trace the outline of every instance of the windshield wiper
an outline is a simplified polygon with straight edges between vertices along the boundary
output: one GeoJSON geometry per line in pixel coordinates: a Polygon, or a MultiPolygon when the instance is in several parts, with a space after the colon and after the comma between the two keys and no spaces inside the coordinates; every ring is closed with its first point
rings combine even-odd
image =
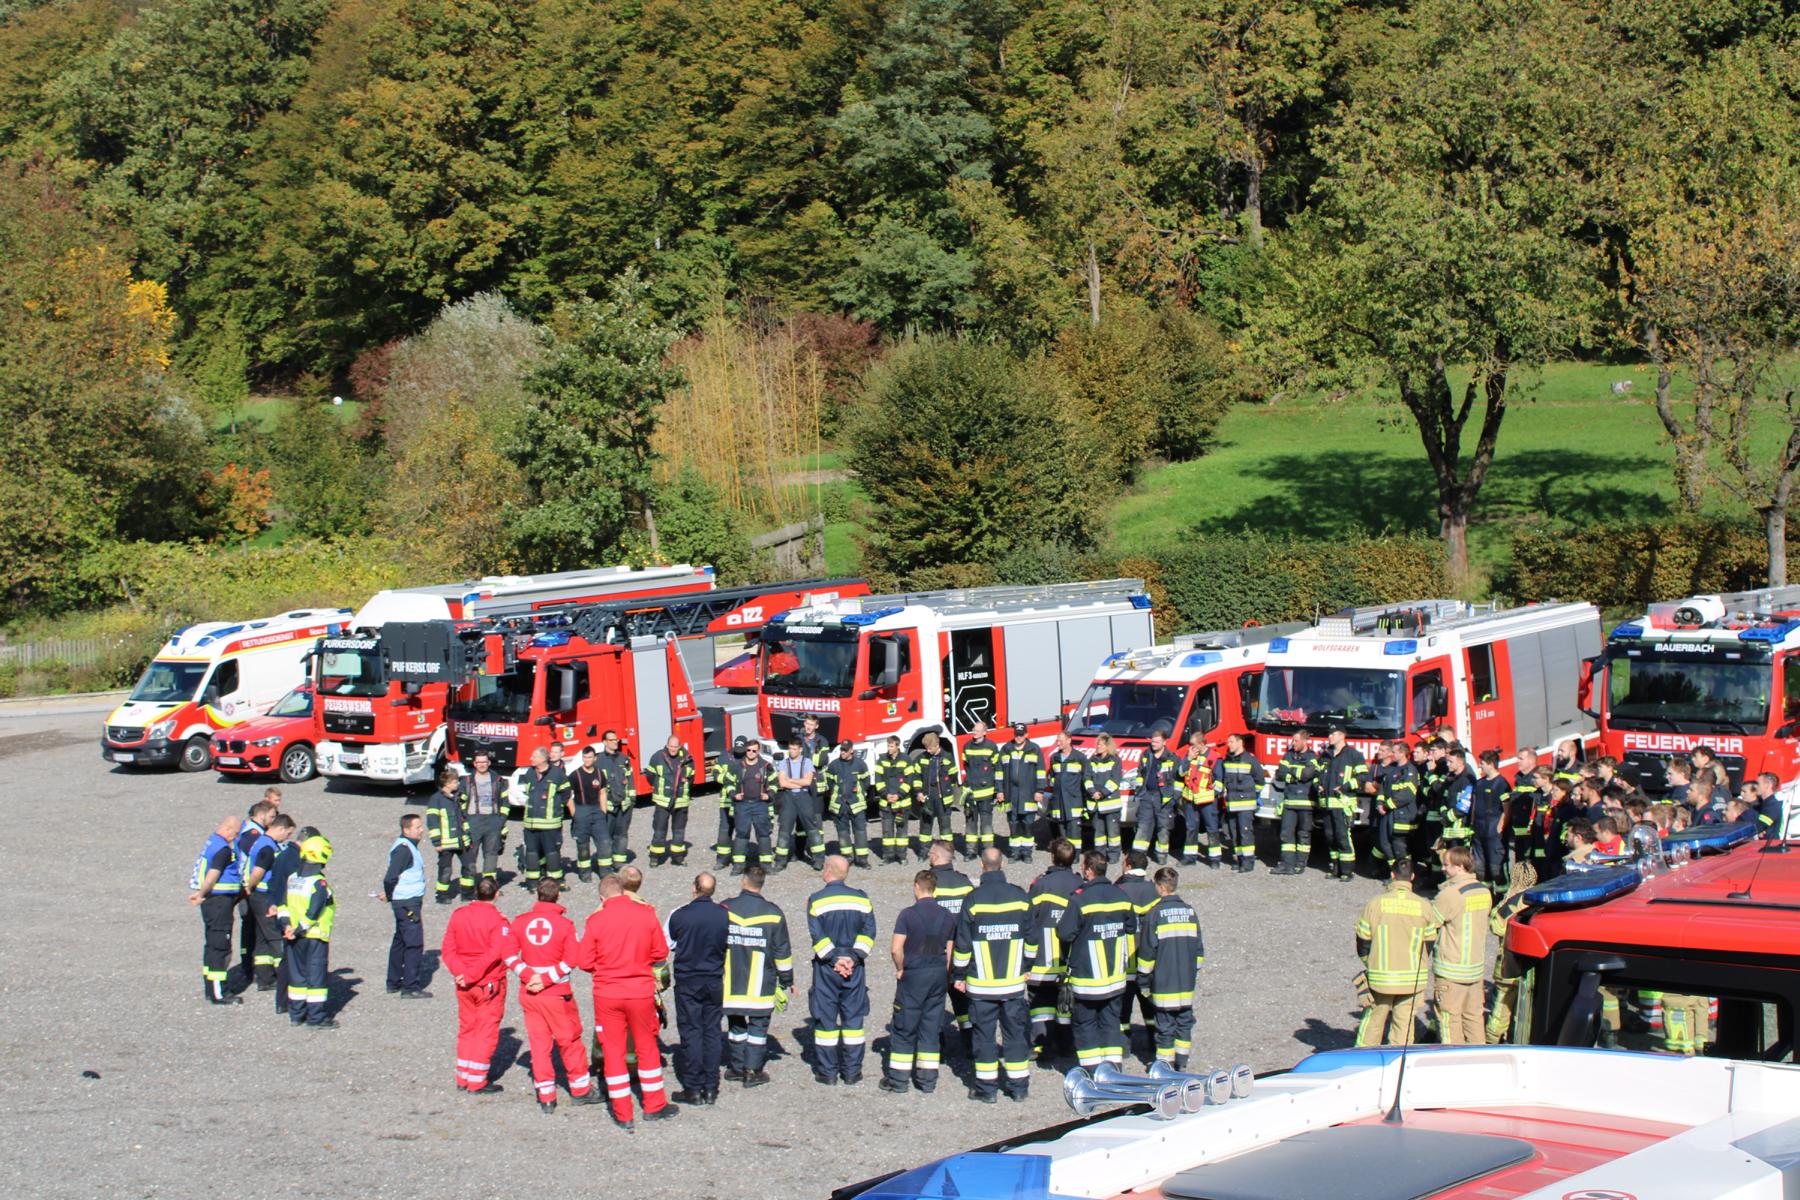
{"type": "Polygon", "coordinates": [[[1664,725],[1672,732],[1680,733],[1682,731],[1678,722],[1672,718],[1655,714],[1640,714],[1628,712],[1619,712],[1615,710],[1613,717],[1614,722],[1627,721],[1658,722],[1664,725]]]}

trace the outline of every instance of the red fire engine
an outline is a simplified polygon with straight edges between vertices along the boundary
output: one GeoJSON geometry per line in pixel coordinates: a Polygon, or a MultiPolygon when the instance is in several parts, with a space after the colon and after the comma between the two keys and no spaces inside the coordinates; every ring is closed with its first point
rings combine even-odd
{"type": "Polygon", "coordinates": [[[1154,636],[1150,602],[1141,580],[1112,580],[1039,586],[997,587],[822,600],[779,614],[761,633],[762,658],[758,721],[760,735],[783,742],[796,734],[804,717],[815,716],[828,742],[849,741],[866,751],[895,735],[910,750],[927,731],[948,732],[960,739],[978,717],[993,727],[1024,721],[1034,737],[1049,737],[1060,728],[1063,708],[1079,696],[1096,664],[1125,647],[1144,644],[1154,636]]]}
{"type": "Polygon", "coordinates": [[[458,622],[390,623],[382,631],[388,677],[412,684],[445,683],[455,696],[448,708],[449,755],[464,764],[478,751],[490,754],[496,770],[516,778],[529,766],[531,752],[558,742],[571,757],[599,741],[608,729],[617,732],[637,768],[640,793],[649,790],[641,774],[642,761],[673,733],[700,762],[724,749],[733,733],[753,733],[753,701],[710,686],[715,638],[756,630],[777,612],[818,598],[865,594],[869,588],[861,579],[799,581],[596,605],[575,605],[523,615],[458,622]]]}
{"type": "Polygon", "coordinates": [[[1660,793],[1667,788],[1665,768],[1669,760],[1702,745],[1712,748],[1729,772],[1733,789],[1766,770],[1789,782],[1800,766],[1800,585],[1755,592],[1696,596],[1651,606],[1646,614],[1614,628],[1595,667],[1592,714],[1599,722],[1601,752],[1621,759],[1620,772],[1647,792],[1660,793]]]}
{"type": "Polygon", "coordinates": [[[453,688],[445,681],[418,682],[396,676],[390,666],[408,656],[384,640],[381,629],[390,623],[438,622],[531,613],[555,606],[712,591],[712,569],[681,565],[638,569],[622,566],[524,576],[495,576],[452,584],[382,591],[362,605],[343,633],[322,639],[314,656],[312,675],[318,699],[313,708],[318,773],[328,777],[358,777],[392,785],[431,782],[446,759],[445,711],[453,688]]]}

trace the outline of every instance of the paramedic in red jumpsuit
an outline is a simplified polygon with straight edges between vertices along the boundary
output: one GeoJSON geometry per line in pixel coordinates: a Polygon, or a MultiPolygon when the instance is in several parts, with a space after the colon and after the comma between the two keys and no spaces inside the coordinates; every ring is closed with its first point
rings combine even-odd
{"type": "Polygon", "coordinates": [[[602,1072],[613,1119],[627,1130],[633,1128],[634,1113],[627,1050],[628,1037],[637,1051],[637,1069],[645,1119],[657,1120],[675,1116],[679,1109],[668,1102],[658,1042],[655,965],[669,959],[669,945],[653,908],[626,894],[621,879],[611,874],[600,881],[601,906],[588,918],[581,939],[577,964],[592,974],[594,1018],[602,1046],[602,1072]]]}
{"type": "Polygon", "coordinates": [[[576,934],[563,906],[556,902],[561,890],[556,880],[544,878],[537,885],[538,902],[512,922],[508,967],[518,975],[522,984],[520,1000],[530,1044],[532,1073],[541,1111],[552,1113],[556,1108],[555,1051],[560,1052],[571,1096],[577,1104],[599,1103],[599,1096],[592,1086],[579,1012],[569,982],[579,947],[576,934]]]}
{"type": "Polygon", "coordinates": [[[492,902],[499,888],[496,879],[484,876],[476,885],[474,901],[455,910],[445,928],[440,961],[455,980],[458,1014],[455,1081],[457,1088],[478,1094],[499,1093],[502,1086],[487,1081],[507,1001],[507,957],[511,952],[509,923],[492,902]]]}

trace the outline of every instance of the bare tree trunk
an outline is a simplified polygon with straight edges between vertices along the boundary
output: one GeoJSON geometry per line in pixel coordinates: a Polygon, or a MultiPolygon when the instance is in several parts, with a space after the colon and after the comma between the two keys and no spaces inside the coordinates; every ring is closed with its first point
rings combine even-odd
{"type": "Polygon", "coordinates": [[[1765,506],[1760,513],[1764,522],[1768,562],[1768,583],[1770,587],[1784,586],[1787,582],[1787,564],[1785,542],[1786,536],[1787,504],[1765,506]]]}
{"type": "Polygon", "coordinates": [[[1253,153],[1248,164],[1248,175],[1245,200],[1245,214],[1247,219],[1246,234],[1250,244],[1259,248],[1263,243],[1263,230],[1260,183],[1263,167],[1260,154],[1253,153]]]}
{"type": "Polygon", "coordinates": [[[659,555],[660,551],[659,538],[653,511],[653,506],[648,496],[646,496],[643,503],[643,516],[652,554],[659,555]]]}
{"type": "Polygon", "coordinates": [[[1096,329],[1100,326],[1102,312],[1101,279],[1096,244],[1090,240],[1087,245],[1086,276],[1089,301],[1091,326],[1096,329]]]}
{"type": "Polygon", "coordinates": [[[1447,565],[1451,577],[1458,587],[1469,578],[1470,566],[1467,535],[1468,523],[1468,512],[1451,507],[1448,511],[1440,504],[1441,522],[1441,535],[1445,543],[1447,565]]]}
{"type": "Polygon", "coordinates": [[[1675,410],[1672,395],[1673,369],[1667,358],[1658,327],[1652,324],[1645,329],[1645,348],[1659,368],[1654,397],[1655,410],[1671,442],[1675,454],[1674,471],[1680,506],[1684,512],[1697,513],[1702,503],[1706,479],[1706,462],[1712,435],[1708,404],[1704,387],[1697,392],[1692,427],[1684,428],[1675,410]]]}
{"type": "Polygon", "coordinates": [[[1446,560],[1453,585],[1459,589],[1467,586],[1470,569],[1467,539],[1468,520],[1497,448],[1497,436],[1506,411],[1507,369],[1503,362],[1491,364],[1473,374],[1459,403],[1450,388],[1445,362],[1440,358],[1416,373],[1402,376],[1398,381],[1402,401],[1415,419],[1437,486],[1441,536],[1445,541],[1446,560]],[[1466,471],[1461,462],[1461,436],[1479,396],[1484,406],[1478,439],[1466,471]]]}

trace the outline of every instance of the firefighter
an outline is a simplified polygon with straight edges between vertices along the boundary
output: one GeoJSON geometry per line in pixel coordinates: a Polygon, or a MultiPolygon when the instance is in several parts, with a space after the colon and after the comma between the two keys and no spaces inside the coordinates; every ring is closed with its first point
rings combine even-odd
{"type": "Polygon", "coordinates": [[[1525,893],[1537,883],[1536,868],[1528,861],[1519,861],[1512,865],[1509,886],[1503,899],[1490,912],[1489,929],[1496,939],[1497,948],[1492,975],[1495,987],[1493,1002],[1485,1027],[1487,1044],[1498,1044],[1509,1037],[1513,1007],[1516,1001],[1520,978],[1515,962],[1509,961],[1504,939],[1507,922],[1525,903],[1525,893]]]}
{"type": "Polygon", "coordinates": [[[652,840],[649,849],[649,865],[658,865],[665,861],[678,866],[685,865],[688,848],[686,832],[694,771],[694,760],[678,737],[671,734],[663,747],[651,756],[644,773],[651,786],[653,813],[652,840]]]}
{"type": "Polygon", "coordinates": [[[986,721],[978,717],[973,722],[969,741],[962,748],[962,780],[965,824],[963,854],[965,860],[975,859],[982,848],[994,844],[994,811],[999,781],[999,748],[992,742],[986,721]]]}
{"type": "Polygon", "coordinates": [[[921,748],[913,754],[909,766],[909,780],[914,811],[919,821],[918,832],[911,842],[915,853],[921,859],[926,858],[926,846],[936,838],[952,839],[951,814],[957,804],[957,772],[954,758],[934,731],[923,735],[921,748]]]}
{"type": "Polygon", "coordinates": [[[1415,784],[1415,797],[1412,832],[1408,842],[1406,855],[1416,863],[1434,852],[1435,834],[1427,822],[1427,807],[1431,800],[1427,790],[1430,784],[1427,773],[1431,765],[1431,751],[1424,741],[1411,746],[1407,751],[1415,784]]]}
{"type": "Polygon", "coordinates": [[[1391,863],[1410,855],[1418,815],[1418,776],[1411,760],[1409,747],[1401,739],[1386,743],[1387,766],[1382,776],[1380,790],[1375,806],[1383,821],[1377,830],[1386,838],[1377,842],[1376,854],[1384,870],[1391,874],[1391,863]]]}
{"type": "Polygon", "coordinates": [[[481,877],[497,878],[498,866],[505,842],[507,827],[506,807],[509,802],[506,781],[492,770],[492,757],[484,751],[475,754],[472,761],[472,772],[462,778],[460,785],[462,805],[469,819],[472,851],[479,851],[481,877]]]}
{"type": "Polygon", "coordinates": [[[1110,734],[1102,733],[1097,737],[1094,753],[1089,756],[1087,778],[1088,811],[1092,830],[1091,848],[1102,852],[1110,863],[1117,863],[1122,856],[1121,824],[1125,802],[1122,790],[1123,770],[1110,734]]]}
{"type": "Polygon", "coordinates": [[[1197,731],[1190,737],[1190,745],[1180,764],[1179,790],[1183,800],[1184,833],[1182,863],[1191,865],[1203,859],[1209,870],[1221,866],[1222,857],[1216,792],[1209,750],[1202,733],[1197,731]]]}
{"type": "Polygon", "coordinates": [[[809,714],[803,717],[800,744],[808,761],[817,765],[823,762],[831,754],[832,746],[828,738],[822,733],[818,716],[809,714]]]}
{"type": "Polygon", "coordinates": [[[327,1014],[329,965],[329,944],[335,921],[335,897],[323,873],[333,853],[329,840],[316,834],[303,840],[299,849],[300,862],[294,874],[289,877],[282,905],[277,911],[284,938],[292,944],[288,947],[289,993],[289,1018],[292,1025],[320,1029],[336,1029],[339,1023],[327,1014]]]}
{"type": "Polygon", "coordinates": [[[1341,881],[1347,882],[1354,878],[1356,857],[1351,832],[1353,819],[1359,804],[1358,796],[1369,770],[1363,754],[1348,743],[1343,727],[1334,727],[1328,732],[1327,743],[1320,757],[1321,787],[1326,806],[1327,840],[1333,873],[1341,881]]]}
{"type": "Polygon", "coordinates": [[[251,906],[244,902],[245,883],[252,872],[248,857],[252,848],[266,832],[266,825],[277,812],[281,794],[278,788],[270,788],[264,793],[264,798],[251,806],[233,845],[239,883],[239,897],[242,910],[239,919],[238,955],[240,962],[240,973],[246,981],[254,976],[254,949],[257,939],[258,929],[251,906]]]}
{"type": "Polygon", "coordinates": [[[707,1105],[717,1102],[722,1054],[723,982],[730,923],[724,908],[714,900],[717,882],[713,874],[702,872],[694,880],[691,902],[671,914],[666,925],[673,961],[673,989],[681,1048],[676,1071],[683,1088],[671,1097],[676,1103],[707,1105]]]}
{"type": "Polygon", "coordinates": [[[885,1092],[902,1094],[912,1085],[925,1094],[935,1090],[941,1060],[940,1032],[948,985],[948,947],[955,934],[957,919],[935,901],[936,875],[927,868],[916,873],[913,883],[915,903],[897,916],[890,952],[895,968],[895,996],[888,1061],[879,1088],[885,1092]]]}
{"type": "Polygon", "coordinates": [[[1072,1032],[1078,1064],[1090,1069],[1105,1061],[1117,1065],[1123,1061],[1124,1047],[1119,1044],[1121,1000],[1125,990],[1127,965],[1132,964],[1137,921],[1128,897],[1106,878],[1107,856],[1091,849],[1082,858],[1083,885],[1076,889],[1054,931],[1066,950],[1067,980],[1072,993],[1072,1032]]]}
{"type": "Polygon", "coordinates": [[[741,1081],[746,1089],[769,1083],[766,1070],[768,1032],[773,1013],[786,1007],[789,989],[794,986],[793,963],[787,923],[780,909],[761,895],[766,876],[761,866],[746,866],[740,895],[724,902],[730,924],[725,964],[724,1012],[728,1023],[725,1078],[741,1081]]]}
{"type": "Polygon", "coordinates": [[[1086,754],[1074,746],[1067,730],[1058,733],[1056,748],[1049,754],[1046,770],[1046,800],[1047,834],[1051,839],[1064,838],[1074,843],[1080,841],[1087,800],[1089,764],[1086,754]]]}
{"type": "MultiPolygon", "coordinates": [[[[287,944],[278,920],[280,908],[285,902],[288,880],[297,872],[300,865],[299,846],[310,837],[318,836],[318,830],[310,826],[296,828],[280,848],[268,877],[269,908],[264,911],[275,924],[280,956],[275,972],[274,1005],[276,1015],[287,1015],[289,1010],[291,955],[287,953],[287,944]]],[[[279,820],[291,823],[291,818],[282,815],[279,820]]]]}
{"type": "Polygon", "coordinates": [[[1475,775],[1469,768],[1467,753],[1461,746],[1446,747],[1445,758],[1445,777],[1441,792],[1442,839],[1453,844],[1467,844],[1473,839],[1474,827],[1472,823],[1475,775]]]}
{"type": "Polygon", "coordinates": [[[772,862],[771,844],[770,804],[775,788],[773,772],[762,756],[759,741],[751,740],[745,746],[742,760],[735,773],[736,782],[733,798],[735,828],[732,855],[732,875],[743,876],[751,865],[759,866],[772,862]],[[749,856],[754,838],[756,857],[753,861],[749,856]]]}
{"type": "Polygon", "coordinates": [[[849,741],[839,742],[836,755],[826,762],[820,772],[828,810],[837,834],[837,853],[853,854],[856,865],[867,868],[869,861],[865,783],[868,776],[861,756],[849,741]]]}
{"type": "Polygon", "coordinates": [[[1371,851],[1372,867],[1378,874],[1385,872],[1387,863],[1402,855],[1395,853],[1391,815],[1383,801],[1389,782],[1399,766],[1391,742],[1377,742],[1363,785],[1363,793],[1368,799],[1368,818],[1371,830],[1371,851]]]}
{"type": "Polygon", "coordinates": [[[605,782],[598,768],[598,750],[589,745],[582,750],[581,763],[569,776],[571,831],[576,857],[576,868],[579,879],[584,882],[591,880],[596,870],[605,871],[612,866],[610,827],[605,782]]]}
{"type": "Polygon", "coordinates": [[[910,761],[902,754],[900,738],[890,735],[882,753],[877,756],[872,771],[877,799],[880,806],[881,824],[880,856],[884,862],[897,863],[903,862],[908,843],[907,824],[911,790],[910,761]]]}
{"type": "Polygon", "coordinates": [[[1203,942],[1195,909],[1177,893],[1179,878],[1174,867],[1162,867],[1153,875],[1157,898],[1140,917],[1135,969],[1138,989],[1154,1011],[1155,1056],[1178,1070],[1185,1070],[1191,1050],[1197,974],[1204,962],[1203,942]]]}
{"type": "Polygon", "coordinates": [[[818,805],[818,767],[797,737],[789,741],[787,753],[780,763],[778,781],[781,818],[772,871],[784,870],[790,859],[804,859],[809,866],[816,866],[825,849],[818,805]]]}
{"type": "MultiPolygon", "coordinates": [[[[1132,910],[1141,932],[1145,918],[1157,901],[1158,893],[1148,875],[1149,859],[1143,851],[1134,850],[1127,853],[1125,860],[1126,870],[1116,879],[1116,884],[1132,903],[1132,910]]],[[[1131,1023],[1134,1004],[1141,1015],[1148,1035],[1154,1035],[1156,1018],[1147,994],[1139,989],[1136,974],[1128,976],[1121,1002],[1120,1030],[1127,1053],[1132,1051],[1131,1023]]]]}
{"type": "Polygon", "coordinates": [[[541,1113],[554,1113],[557,1104],[555,1053],[560,1055],[572,1099],[577,1105],[598,1104],[601,1098],[593,1085],[578,1009],[569,981],[574,964],[581,961],[576,931],[559,899],[560,881],[545,877],[536,883],[536,904],[511,922],[506,964],[521,980],[520,1002],[528,1036],[535,1093],[541,1113]]]}
{"type": "Polygon", "coordinates": [[[1503,843],[1508,807],[1508,783],[1500,773],[1498,752],[1490,749],[1482,752],[1477,759],[1478,776],[1472,788],[1469,821],[1472,832],[1471,845],[1475,859],[1474,866],[1477,877],[1497,890],[1504,878],[1506,863],[1503,843]]]}
{"type": "Polygon", "coordinates": [[[997,1089],[1019,1103],[1027,1098],[1031,1057],[1030,1026],[1026,992],[1027,968],[1037,957],[1030,903],[1024,890],[1008,882],[1004,873],[1004,856],[996,846],[983,848],[981,880],[965,901],[957,923],[952,968],[955,989],[967,998],[971,1030],[974,1083],[969,1093],[972,1100],[995,1104],[997,1089]]]}
{"type": "Polygon", "coordinates": [[[814,1081],[827,1086],[861,1084],[869,1000],[865,963],[875,944],[876,924],[869,895],[846,884],[850,861],[842,855],[831,855],[822,864],[823,887],[809,898],[807,913],[808,931],[813,953],[813,984],[808,1003],[814,1029],[814,1081]]]}
{"type": "Polygon", "coordinates": [[[564,874],[560,856],[563,818],[566,811],[562,790],[564,786],[550,770],[548,753],[542,749],[532,751],[530,770],[524,778],[523,801],[522,886],[533,889],[544,878],[560,881],[564,874]]]}
{"type": "Polygon", "coordinates": [[[1041,749],[1029,739],[1027,726],[1020,721],[1012,725],[1013,739],[1001,747],[999,759],[1000,800],[1008,819],[1006,848],[1009,859],[1020,862],[1030,862],[1035,841],[1034,826],[1041,813],[1047,780],[1044,755],[1041,749]]]}
{"type": "Polygon", "coordinates": [[[1038,952],[1028,974],[1029,1013],[1033,1028],[1033,1040],[1046,1062],[1067,1047],[1054,1044],[1068,1041],[1072,1013],[1061,995],[1068,964],[1055,930],[1081,881],[1074,870],[1077,852],[1070,840],[1058,837],[1049,844],[1051,866],[1031,884],[1028,895],[1032,908],[1034,940],[1038,952]]]}
{"type": "Polygon", "coordinates": [[[208,838],[196,861],[191,882],[190,904],[200,909],[204,929],[203,952],[203,995],[214,1005],[242,1003],[241,997],[226,991],[230,963],[233,916],[242,893],[242,883],[234,842],[244,826],[243,818],[226,817],[208,838]]]}
{"type": "Polygon", "coordinates": [[[1278,810],[1281,862],[1272,870],[1272,874],[1290,876],[1303,874],[1310,858],[1314,815],[1313,790],[1318,774],[1318,764],[1307,735],[1303,732],[1297,732],[1274,770],[1272,787],[1278,810]]]}
{"type": "Polygon", "coordinates": [[[1435,940],[1440,922],[1432,906],[1412,892],[1413,864],[1408,858],[1394,863],[1393,876],[1383,892],[1367,901],[1356,927],[1356,950],[1363,962],[1370,996],[1358,1025],[1356,1046],[1413,1043],[1418,1000],[1427,983],[1429,945],[1435,940]]]}
{"type": "Polygon", "coordinates": [[[1532,861],[1532,841],[1533,821],[1539,790],[1535,777],[1538,764],[1537,751],[1531,747],[1520,747],[1515,754],[1517,765],[1506,803],[1505,849],[1509,852],[1513,863],[1532,861]]]}
{"type": "Polygon", "coordinates": [[[722,869],[731,865],[734,834],[734,798],[737,790],[739,773],[748,739],[742,735],[736,735],[729,752],[720,756],[713,766],[713,781],[717,787],[719,812],[718,827],[714,849],[717,867],[722,869]]]}
{"type": "Polygon", "coordinates": [[[454,912],[447,922],[440,951],[440,961],[455,983],[458,1013],[455,1080],[457,1089],[480,1095],[500,1093],[503,1087],[487,1080],[506,1007],[507,971],[511,934],[507,920],[494,904],[499,889],[496,878],[483,876],[475,885],[473,901],[454,912]]]}
{"type": "Polygon", "coordinates": [[[624,879],[610,874],[599,881],[600,907],[588,917],[573,962],[592,976],[593,1019],[602,1050],[597,1063],[603,1077],[613,1121],[628,1132],[633,1128],[632,1079],[626,1044],[635,1048],[637,1077],[645,1120],[661,1120],[677,1115],[680,1109],[669,1103],[660,1052],[657,1001],[659,967],[665,969],[671,951],[653,907],[627,893],[624,879]]]}
{"type": "MultiPolygon", "coordinates": [[[[954,917],[960,918],[962,907],[967,897],[974,889],[973,881],[953,867],[954,849],[949,840],[940,839],[931,843],[927,850],[928,864],[937,880],[935,894],[936,902],[954,917]]],[[[954,1026],[966,1042],[970,1031],[966,995],[952,989],[949,996],[954,1026]]]]}
{"type": "Polygon", "coordinates": [[[1235,869],[1241,873],[1251,873],[1255,866],[1255,814],[1265,777],[1261,763],[1248,751],[1246,735],[1233,732],[1227,738],[1227,753],[1214,768],[1215,787],[1224,806],[1233,842],[1235,869]]]}
{"type": "Polygon", "coordinates": [[[1146,852],[1153,861],[1162,864],[1169,849],[1169,841],[1181,775],[1179,757],[1168,748],[1164,731],[1159,728],[1152,731],[1149,746],[1139,761],[1133,845],[1136,849],[1146,852]]]}
{"type": "Polygon", "coordinates": [[[1484,1016],[1484,986],[1492,896],[1486,885],[1474,876],[1475,857],[1468,846],[1447,846],[1438,854],[1446,877],[1432,904],[1440,927],[1434,958],[1436,981],[1435,997],[1440,1038],[1443,1044],[1485,1045],[1484,1016]]]}
{"type": "Polygon", "coordinates": [[[392,845],[382,885],[376,899],[390,903],[395,926],[389,949],[386,984],[388,994],[398,994],[404,999],[430,998],[421,983],[421,964],[423,947],[422,904],[426,885],[423,855],[419,844],[424,834],[424,819],[415,813],[403,813],[399,820],[399,835],[392,845]]]}
{"type": "Polygon", "coordinates": [[[273,874],[276,862],[295,826],[291,817],[275,811],[267,820],[265,829],[254,839],[240,861],[244,897],[254,933],[253,977],[258,992],[275,990],[277,976],[284,954],[284,944],[279,926],[272,914],[280,893],[273,889],[273,874]]]}
{"type": "Polygon", "coordinates": [[[438,788],[425,804],[425,832],[436,851],[435,899],[438,904],[449,904],[461,897],[472,895],[474,884],[474,853],[469,824],[461,802],[461,774],[447,765],[438,775],[438,788]]]}
{"type": "Polygon", "coordinates": [[[609,828],[608,832],[611,854],[611,866],[616,869],[636,859],[629,847],[630,827],[636,800],[635,771],[628,751],[624,748],[616,731],[608,729],[604,732],[596,763],[604,784],[609,828]]]}

